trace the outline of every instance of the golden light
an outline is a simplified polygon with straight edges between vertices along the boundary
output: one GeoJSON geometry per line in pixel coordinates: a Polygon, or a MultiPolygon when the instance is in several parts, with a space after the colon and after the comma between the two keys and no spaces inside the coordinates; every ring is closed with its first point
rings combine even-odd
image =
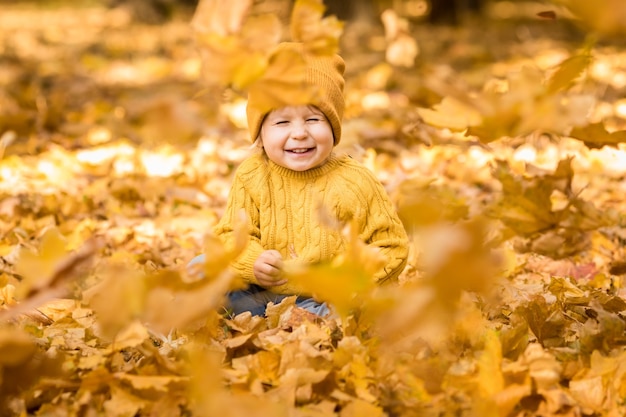
{"type": "Polygon", "coordinates": [[[116,159],[113,165],[113,169],[116,175],[122,176],[134,173],[136,169],[135,164],[133,160],[128,158],[122,159],[116,159]]]}
{"type": "Polygon", "coordinates": [[[592,149],[589,153],[589,159],[595,164],[602,167],[602,171],[617,174],[622,174],[626,173],[626,150],[623,148],[615,148],[606,146],[600,149],[592,149]]]}
{"type": "Polygon", "coordinates": [[[569,156],[571,152],[562,153],[559,148],[556,144],[547,145],[543,148],[541,153],[538,153],[537,158],[535,165],[541,168],[552,170],[556,169],[559,161],[563,158],[569,156]]]}
{"type": "Polygon", "coordinates": [[[149,152],[144,152],[140,155],[140,159],[148,176],[157,177],[169,177],[175,174],[182,172],[184,159],[182,154],[177,153],[173,154],[166,154],[165,151],[161,153],[149,152]]]}
{"type": "Polygon", "coordinates": [[[492,153],[487,151],[482,148],[478,147],[471,147],[467,153],[469,161],[472,161],[475,167],[484,167],[488,165],[493,161],[494,157],[492,153]]]}
{"type": "Polygon", "coordinates": [[[225,113],[230,121],[237,127],[243,129],[247,129],[247,119],[246,112],[247,100],[239,99],[224,105],[223,104],[222,109],[225,113]]]}
{"type": "Polygon", "coordinates": [[[217,153],[217,142],[215,139],[208,137],[202,137],[198,142],[196,147],[197,151],[201,154],[208,155],[213,155],[217,153]]]}
{"type": "Polygon", "coordinates": [[[104,127],[95,127],[90,129],[87,135],[87,140],[89,144],[96,145],[105,143],[110,141],[112,137],[111,131],[104,127]]]}
{"type": "Polygon", "coordinates": [[[199,78],[201,74],[202,65],[200,59],[196,58],[191,58],[183,61],[180,66],[180,71],[183,76],[188,79],[195,80],[199,78]]]}
{"type": "Polygon", "coordinates": [[[619,89],[626,87],[626,73],[622,71],[623,72],[617,72],[613,77],[611,85],[616,88],[619,89]]]}
{"type": "Polygon", "coordinates": [[[120,143],[108,146],[104,146],[81,150],[76,153],[76,158],[79,162],[92,165],[100,165],[117,157],[124,156],[130,156],[134,155],[136,151],[133,147],[126,143],[120,143]]]}
{"type": "Polygon", "coordinates": [[[54,183],[63,184],[67,180],[70,175],[68,168],[61,164],[55,163],[49,160],[40,160],[37,165],[37,171],[45,176],[46,178],[54,183]]]}
{"type": "Polygon", "coordinates": [[[364,83],[369,89],[376,90],[384,89],[388,83],[390,78],[393,74],[393,68],[389,64],[385,63],[381,63],[368,70],[364,78],[364,83]]]}
{"type": "Polygon", "coordinates": [[[592,77],[597,80],[603,82],[610,83],[614,73],[613,69],[609,63],[605,60],[598,59],[592,63],[589,70],[592,77]]]}
{"type": "Polygon", "coordinates": [[[626,119],[626,99],[622,99],[617,101],[614,105],[614,109],[615,115],[621,118],[626,119]]]}
{"type": "Polygon", "coordinates": [[[13,169],[8,166],[0,166],[0,175],[2,187],[0,189],[4,188],[5,189],[10,189],[12,188],[21,182],[21,175],[18,174],[17,170],[13,169]]]}
{"type": "Polygon", "coordinates": [[[364,109],[367,110],[383,109],[388,108],[390,104],[390,100],[389,95],[385,92],[373,92],[375,93],[370,93],[366,95],[362,98],[361,103],[364,109]]]}
{"type": "Polygon", "coordinates": [[[149,244],[153,242],[151,239],[146,240],[145,238],[151,238],[157,236],[160,232],[153,221],[149,220],[144,220],[142,223],[136,224],[133,228],[137,234],[136,238],[140,241],[144,241],[149,244]]]}
{"type": "Polygon", "coordinates": [[[515,161],[529,163],[534,163],[537,159],[537,151],[534,146],[528,144],[524,144],[517,148],[513,154],[513,158],[515,161]]]}
{"type": "Polygon", "coordinates": [[[571,55],[569,53],[566,49],[551,49],[538,54],[534,59],[534,62],[542,69],[556,68],[571,55]]]}
{"type": "Polygon", "coordinates": [[[595,105],[595,107],[593,112],[592,121],[600,121],[607,118],[612,117],[615,111],[614,106],[607,102],[600,102],[595,105]]]}

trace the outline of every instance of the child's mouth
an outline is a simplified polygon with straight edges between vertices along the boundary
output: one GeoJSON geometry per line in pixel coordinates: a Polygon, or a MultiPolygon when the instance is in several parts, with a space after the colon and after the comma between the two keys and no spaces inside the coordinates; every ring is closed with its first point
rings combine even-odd
{"type": "Polygon", "coordinates": [[[294,154],[305,154],[310,152],[315,148],[300,148],[296,149],[290,149],[285,151],[294,154]]]}

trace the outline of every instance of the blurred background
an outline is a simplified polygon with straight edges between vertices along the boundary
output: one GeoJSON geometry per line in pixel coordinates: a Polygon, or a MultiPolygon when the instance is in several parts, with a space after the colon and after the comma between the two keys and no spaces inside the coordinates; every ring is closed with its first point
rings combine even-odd
{"type": "MultiPolygon", "coordinates": [[[[50,141],[70,147],[93,144],[121,136],[140,143],[194,141],[211,129],[226,129],[226,133],[241,126],[231,105],[228,118],[216,107],[237,98],[235,93],[207,92],[202,81],[201,68],[189,23],[197,4],[197,0],[54,0],[24,1],[0,0],[0,133],[16,139],[6,152],[35,152],[50,141]]],[[[424,74],[433,69],[439,73],[468,71],[468,81],[477,85],[485,81],[484,71],[493,62],[535,56],[548,50],[571,51],[580,46],[587,35],[563,8],[552,2],[482,0],[325,0],[326,15],[335,15],[345,23],[340,46],[347,63],[348,77],[356,88],[363,87],[363,74],[389,59],[389,31],[402,35],[404,41],[390,65],[364,78],[384,74],[385,81],[367,88],[400,92],[408,104],[429,107],[443,98],[423,83],[424,74]]],[[[275,14],[287,27],[293,4],[291,0],[255,0],[249,14],[275,14]]]]}

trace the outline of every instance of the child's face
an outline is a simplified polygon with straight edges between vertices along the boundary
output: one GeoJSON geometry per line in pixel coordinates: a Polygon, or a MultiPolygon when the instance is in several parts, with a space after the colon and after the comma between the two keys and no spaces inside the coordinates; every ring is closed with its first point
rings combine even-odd
{"type": "Polygon", "coordinates": [[[301,106],[288,106],[270,112],[263,121],[261,128],[261,139],[265,152],[270,160],[279,165],[295,171],[304,171],[321,166],[328,160],[334,146],[334,139],[331,126],[324,114],[317,108],[313,106],[299,105],[301,106]]]}

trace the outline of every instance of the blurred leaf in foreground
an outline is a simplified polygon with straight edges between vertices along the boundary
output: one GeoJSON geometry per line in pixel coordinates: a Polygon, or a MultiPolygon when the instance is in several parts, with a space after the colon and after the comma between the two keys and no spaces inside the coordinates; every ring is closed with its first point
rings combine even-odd
{"type": "Polygon", "coordinates": [[[589,50],[587,48],[586,50],[563,61],[557,68],[548,81],[548,86],[547,88],[549,93],[554,93],[559,91],[568,89],[583,72],[588,68],[592,61],[592,57],[589,50]]]}
{"type": "Polygon", "coordinates": [[[251,0],[241,0],[225,3],[214,0],[204,0],[199,4],[192,22],[192,26],[196,32],[198,45],[203,62],[204,74],[204,79],[207,83],[224,87],[233,86],[239,89],[245,88],[252,82],[262,75],[267,65],[267,52],[279,42],[281,30],[280,23],[274,15],[267,15],[245,18],[252,4],[251,0]]]}
{"type": "Polygon", "coordinates": [[[135,320],[139,320],[151,330],[164,334],[176,329],[185,329],[199,320],[208,319],[210,312],[221,307],[225,295],[231,287],[233,276],[226,268],[203,279],[186,282],[183,273],[176,271],[162,271],[151,274],[145,274],[126,265],[110,265],[101,282],[84,292],[84,299],[96,312],[103,338],[112,338],[122,331],[127,331],[127,327],[135,320]]]}
{"type": "Polygon", "coordinates": [[[589,62],[589,57],[583,54],[565,61],[557,68],[551,79],[547,80],[544,72],[537,67],[526,65],[516,71],[512,71],[502,78],[487,81],[480,92],[469,92],[455,87],[434,83],[432,88],[436,89],[443,97],[442,102],[431,109],[419,108],[418,112],[425,121],[438,127],[451,129],[457,131],[466,131],[467,136],[477,136],[484,144],[506,137],[524,136],[534,132],[549,132],[557,134],[566,134],[572,127],[584,124],[595,101],[592,95],[572,92],[567,89],[589,62]]]}
{"type": "Polygon", "coordinates": [[[358,231],[353,223],[344,231],[348,234],[346,251],[332,261],[313,265],[296,266],[290,271],[286,271],[289,281],[298,287],[333,306],[339,314],[345,317],[355,308],[359,306],[375,286],[373,275],[384,263],[379,253],[359,240],[358,231]]]}
{"type": "Polygon", "coordinates": [[[213,33],[220,36],[226,36],[239,33],[241,29],[244,19],[249,9],[252,5],[252,0],[235,0],[231,1],[226,5],[218,0],[201,0],[198,5],[191,24],[194,29],[202,33],[213,33]]]}
{"type": "Polygon", "coordinates": [[[55,298],[59,298],[67,294],[69,290],[68,283],[86,271],[86,267],[91,263],[96,252],[100,246],[99,242],[94,239],[89,240],[73,252],[68,250],[66,240],[56,227],[46,230],[41,240],[39,251],[23,248],[15,268],[24,278],[23,282],[16,289],[15,296],[19,301],[19,305],[15,305],[0,313],[0,317],[7,319],[30,311],[55,298]]]}
{"type": "MultiPolygon", "coordinates": [[[[501,267],[499,261],[493,254],[493,248],[487,238],[488,222],[480,217],[454,224],[440,223],[424,227],[415,232],[420,263],[419,268],[422,274],[420,279],[406,283],[399,287],[381,288],[380,294],[375,292],[374,306],[378,320],[378,332],[387,344],[393,343],[400,349],[405,348],[418,339],[440,343],[454,326],[456,320],[460,318],[465,293],[489,294],[498,280],[501,267]],[[388,305],[375,306],[376,300],[391,300],[388,305]]],[[[465,315],[462,320],[470,320],[465,315]]]]}
{"type": "Polygon", "coordinates": [[[466,129],[470,126],[476,126],[480,124],[482,119],[480,114],[476,109],[453,97],[445,96],[440,103],[435,105],[432,109],[422,108],[417,109],[419,115],[423,118],[425,122],[436,127],[447,128],[457,131],[461,131],[466,129]]]}
{"type": "Polygon", "coordinates": [[[306,64],[304,55],[294,49],[280,48],[270,56],[267,68],[263,75],[249,87],[250,96],[255,98],[254,102],[250,101],[249,106],[264,114],[275,108],[279,108],[287,105],[306,104],[314,101],[316,89],[306,83],[305,76],[306,64]]]}
{"type": "Polygon", "coordinates": [[[63,373],[62,364],[64,359],[62,355],[50,353],[44,354],[40,352],[34,338],[22,330],[2,326],[0,330],[0,415],[17,415],[7,409],[8,400],[24,399],[37,396],[35,393],[26,391],[37,387],[37,383],[46,378],[56,378],[66,377],[63,373]]]}
{"type": "Polygon", "coordinates": [[[326,8],[321,0],[297,0],[293,6],[290,25],[292,40],[303,43],[306,51],[313,54],[322,55],[331,55],[338,52],[339,44],[339,38],[343,30],[343,23],[337,20],[335,16],[322,17],[326,8]]]}
{"type": "Polygon", "coordinates": [[[418,227],[447,221],[454,222],[466,218],[469,213],[469,208],[463,199],[456,195],[455,191],[449,187],[435,184],[433,180],[425,180],[414,178],[403,181],[399,186],[396,195],[399,216],[406,228],[418,227]]]}
{"type": "Polygon", "coordinates": [[[273,401],[265,396],[256,395],[252,393],[235,389],[229,389],[223,386],[222,377],[222,364],[223,354],[216,349],[191,342],[185,349],[189,360],[188,374],[191,378],[189,389],[190,408],[194,415],[205,417],[219,416],[228,417],[264,417],[268,416],[283,417],[290,415],[286,404],[273,401]]]}
{"type": "Polygon", "coordinates": [[[30,250],[23,249],[16,265],[16,271],[24,277],[24,282],[18,289],[18,297],[22,297],[52,284],[55,269],[59,263],[68,252],[66,248],[67,243],[66,240],[57,228],[50,228],[43,234],[38,252],[36,253],[30,250]]]}
{"type": "Polygon", "coordinates": [[[415,64],[415,59],[419,53],[419,48],[415,37],[411,34],[408,20],[404,18],[399,17],[397,13],[392,9],[387,9],[381,15],[381,19],[383,23],[385,31],[385,36],[387,43],[386,56],[386,61],[393,65],[407,67],[411,67],[415,64]]]}
{"type": "Polygon", "coordinates": [[[559,3],[565,5],[582,23],[586,27],[595,33],[611,36],[622,36],[626,35],[626,4],[621,0],[600,0],[592,2],[585,0],[553,0],[559,3]]]}

